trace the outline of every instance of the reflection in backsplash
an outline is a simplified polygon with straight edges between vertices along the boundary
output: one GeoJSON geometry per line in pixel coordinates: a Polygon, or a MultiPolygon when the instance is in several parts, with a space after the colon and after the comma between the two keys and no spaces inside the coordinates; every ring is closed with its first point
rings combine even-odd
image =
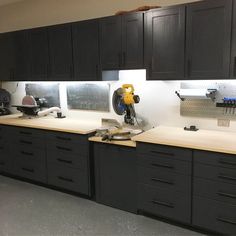
{"type": "Polygon", "coordinates": [[[68,109],[90,110],[91,111],[100,111],[109,112],[109,103],[110,87],[108,83],[100,83],[102,84],[96,83],[70,83],[66,85],[67,89],[67,103],[68,109]]]}
{"type": "Polygon", "coordinates": [[[34,97],[35,98],[44,98],[46,101],[46,107],[60,107],[59,85],[59,83],[52,83],[48,84],[42,83],[26,83],[25,85],[25,89],[26,95],[30,95],[34,97]]]}

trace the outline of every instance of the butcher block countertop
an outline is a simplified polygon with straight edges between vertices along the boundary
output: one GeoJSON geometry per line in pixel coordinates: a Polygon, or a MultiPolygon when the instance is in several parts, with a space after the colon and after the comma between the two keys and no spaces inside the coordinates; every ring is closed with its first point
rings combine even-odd
{"type": "Polygon", "coordinates": [[[111,144],[123,146],[132,147],[136,147],[136,142],[130,140],[126,141],[113,141],[115,140],[109,141],[102,141],[102,138],[100,137],[92,136],[94,137],[90,137],[89,140],[90,141],[94,142],[98,142],[102,143],[111,144]]]}
{"type": "Polygon", "coordinates": [[[159,126],[132,138],[133,141],[149,143],[165,145],[180,147],[195,149],[209,151],[225,153],[232,154],[236,154],[236,133],[232,132],[215,131],[207,130],[199,130],[195,132],[193,131],[186,131],[182,128],[172,127],[159,126]]]}
{"type": "Polygon", "coordinates": [[[88,134],[93,132],[97,129],[96,128],[100,126],[100,122],[94,122],[82,120],[68,118],[58,119],[51,116],[30,119],[24,118],[20,118],[18,117],[22,115],[20,114],[13,114],[15,115],[1,116],[0,117],[0,125],[6,125],[24,127],[40,129],[65,132],[77,134],[88,134]]]}

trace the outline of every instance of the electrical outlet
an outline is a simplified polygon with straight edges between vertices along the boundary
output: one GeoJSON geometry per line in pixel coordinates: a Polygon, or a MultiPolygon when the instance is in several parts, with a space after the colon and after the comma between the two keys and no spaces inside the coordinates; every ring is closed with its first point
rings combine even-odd
{"type": "Polygon", "coordinates": [[[230,120],[228,119],[218,119],[218,124],[216,125],[223,127],[230,127],[230,120]]]}

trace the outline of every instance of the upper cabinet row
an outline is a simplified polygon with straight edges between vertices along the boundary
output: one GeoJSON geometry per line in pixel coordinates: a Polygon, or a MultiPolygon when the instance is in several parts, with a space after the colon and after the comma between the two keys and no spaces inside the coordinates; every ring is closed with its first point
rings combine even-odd
{"type": "Polygon", "coordinates": [[[101,80],[101,70],[138,69],[143,68],[147,69],[147,79],[152,80],[211,79],[224,79],[236,77],[236,0],[208,0],[185,5],[180,5],[158,9],[143,13],[142,12],[85,21],[79,22],[0,34],[0,80],[46,80],[50,81],[69,80],[86,81],[101,80]]]}

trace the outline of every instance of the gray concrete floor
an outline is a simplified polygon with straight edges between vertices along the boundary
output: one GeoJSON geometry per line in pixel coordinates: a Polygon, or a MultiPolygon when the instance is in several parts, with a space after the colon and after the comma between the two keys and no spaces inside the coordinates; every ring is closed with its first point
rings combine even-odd
{"type": "Polygon", "coordinates": [[[80,235],[91,236],[95,235],[104,236],[115,236],[138,235],[146,236],[150,235],[156,236],[160,235],[167,236],[196,236],[201,234],[188,230],[142,216],[129,213],[98,204],[94,202],[74,196],[45,188],[12,179],[6,177],[0,176],[0,236],[12,236],[17,235],[21,236],[42,235],[80,235]]]}

